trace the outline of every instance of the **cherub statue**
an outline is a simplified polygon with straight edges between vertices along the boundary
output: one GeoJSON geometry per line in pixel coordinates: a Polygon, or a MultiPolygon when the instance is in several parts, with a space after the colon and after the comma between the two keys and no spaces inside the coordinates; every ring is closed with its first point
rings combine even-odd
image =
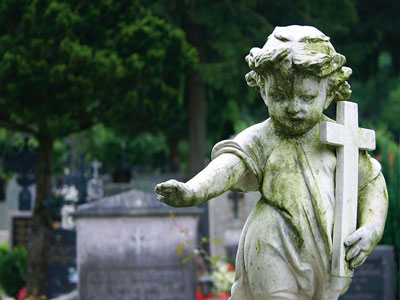
{"type": "Polygon", "coordinates": [[[335,192],[337,161],[336,146],[320,143],[320,122],[335,122],[322,113],[333,102],[347,101],[352,93],[347,80],[351,74],[351,69],[345,66],[345,57],[335,51],[328,37],[314,27],[306,26],[275,27],[263,48],[252,48],[246,60],[251,70],[246,76],[247,84],[259,91],[268,109],[270,118],[246,129],[233,139],[219,142],[213,147],[211,163],[192,179],[185,183],[171,180],[158,184],[155,189],[160,196],[159,200],[172,206],[183,207],[196,205],[213,198],[228,190],[234,190],[243,192],[260,191],[262,196],[250,214],[242,232],[236,260],[236,276],[230,300],[331,300],[336,299],[347,290],[351,280],[351,270],[363,263],[382,237],[387,211],[387,194],[385,182],[378,162],[365,151],[358,151],[358,180],[352,184],[358,186],[358,212],[357,229],[347,237],[344,243],[346,265],[350,275],[333,284],[332,267],[332,238],[335,222],[335,192]]]}

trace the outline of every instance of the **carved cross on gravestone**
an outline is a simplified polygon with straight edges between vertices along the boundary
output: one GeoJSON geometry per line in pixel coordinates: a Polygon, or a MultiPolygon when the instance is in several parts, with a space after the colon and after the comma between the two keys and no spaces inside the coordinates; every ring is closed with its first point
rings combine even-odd
{"type": "Polygon", "coordinates": [[[234,218],[237,219],[239,218],[239,200],[243,198],[243,194],[242,194],[235,192],[230,192],[228,196],[228,199],[232,200],[233,204],[233,210],[234,218]]]}
{"type": "Polygon", "coordinates": [[[337,118],[336,123],[330,122],[320,122],[320,142],[327,144],[337,146],[336,186],[335,191],[336,198],[335,203],[332,255],[332,267],[331,272],[334,277],[351,277],[345,267],[345,250],[344,243],[346,238],[356,230],[357,222],[358,180],[358,168],[359,150],[366,150],[370,151],[375,149],[375,133],[373,130],[363,129],[358,127],[358,118],[357,103],[342,101],[337,104],[337,118]]]}
{"type": "Polygon", "coordinates": [[[100,177],[99,176],[99,169],[102,167],[102,163],[100,162],[96,159],[91,163],[93,170],[93,176],[91,177],[96,178],[100,177]]]}
{"type": "Polygon", "coordinates": [[[135,245],[136,254],[139,255],[140,255],[141,251],[141,247],[143,240],[144,242],[145,236],[140,234],[140,229],[136,229],[136,231],[131,237],[132,240],[134,241],[135,245]]]}

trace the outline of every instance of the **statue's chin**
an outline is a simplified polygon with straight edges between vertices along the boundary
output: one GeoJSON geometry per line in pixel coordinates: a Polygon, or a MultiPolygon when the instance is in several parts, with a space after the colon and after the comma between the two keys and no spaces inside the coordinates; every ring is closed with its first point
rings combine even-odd
{"type": "Polygon", "coordinates": [[[280,122],[276,120],[272,119],[274,124],[275,129],[277,132],[286,136],[292,136],[290,137],[300,136],[305,134],[309,131],[315,126],[317,122],[298,120],[288,120],[284,122],[280,122]]]}

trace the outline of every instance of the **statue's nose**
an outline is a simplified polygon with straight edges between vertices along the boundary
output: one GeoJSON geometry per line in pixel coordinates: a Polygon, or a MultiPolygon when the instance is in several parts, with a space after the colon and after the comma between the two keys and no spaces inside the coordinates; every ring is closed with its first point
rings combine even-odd
{"type": "Polygon", "coordinates": [[[298,114],[301,110],[301,106],[298,100],[296,99],[290,100],[287,106],[287,112],[292,115],[294,115],[298,114]]]}

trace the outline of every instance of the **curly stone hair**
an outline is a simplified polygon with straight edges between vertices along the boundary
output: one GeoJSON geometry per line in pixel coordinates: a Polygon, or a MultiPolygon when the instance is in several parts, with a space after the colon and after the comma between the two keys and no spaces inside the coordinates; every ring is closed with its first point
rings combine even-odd
{"type": "Polygon", "coordinates": [[[328,86],[334,102],[348,100],[351,95],[351,91],[350,86],[346,80],[350,77],[352,70],[344,65],[346,61],[345,57],[341,54],[337,53],[330,42],[330,38],[314,27],[293,25],[285,27],[277,27],[269,37],[262,49],[258,48],[252,48],[246,57],[246,61],[252,71],[248,72],[245,77],[248,85],[255,88],[259,91],[265,84],[266,75],[277,71],[283,74],[289,75],[295,72],[310,74],[320,78],[328,77],[328,86]]]}

